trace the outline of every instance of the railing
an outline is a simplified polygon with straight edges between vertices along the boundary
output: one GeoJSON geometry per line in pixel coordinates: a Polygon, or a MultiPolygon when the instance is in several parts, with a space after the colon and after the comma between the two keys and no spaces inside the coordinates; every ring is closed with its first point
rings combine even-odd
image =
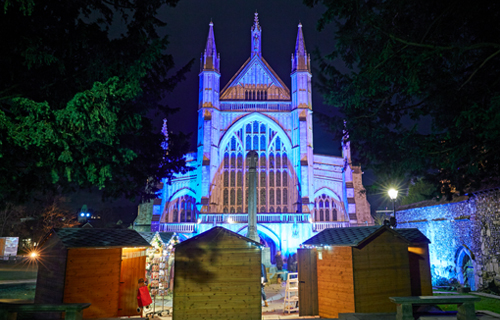
{"type": "Polygon", "coordinates": [[[342,228],[354,226],[353,224],[352,224],[348,221],[340,221],[336,222],[314,222],[313,225],[313,231],[315,232],[319,232],[329,228],[342,228]]]}
{"type": "MultiPolygon", "coordinates": [[[[308,223],[310,215],[309,213],[257,213],[257,223],[291,223],[295,222],[300,223],[308,223]]],[[[241,214],[199,214],[200,223],[248,223],[248,214],[243,213],[241,214]]]]}
{"type": "Polygon", "coordinates": [[[221,102],[220,107],[221,111],[291,111],[291,103],[280,103],[258,102],[253,101],[249,102],[227,103],[221,102]]]}
{"type": "Polygon", "coordinates": [[[196,233],[196,223],[162,223],[160,227],[160,231],[163,232],[169,232],[188,233],[196,233]]]}

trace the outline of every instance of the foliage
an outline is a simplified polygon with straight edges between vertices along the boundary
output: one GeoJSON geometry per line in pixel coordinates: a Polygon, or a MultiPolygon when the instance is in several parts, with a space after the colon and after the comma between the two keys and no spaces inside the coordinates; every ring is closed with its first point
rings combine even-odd
{"type": "Polygon", "coordinates": [[[172,57],[166,53],[167,37],[159,35],[158,30],[167,24],[156,15],[163,4],[174,6],[178,0],[131,0],[87,1],[11,0],[4,3],[3,10],[0,14],[0,69],[2,73],[0,80],[0,208],[8,202],[22,203],[34,193],[47,191],[61,193],[97,186],[108,197],[126,196],[130,198],[137,196],[151,196],[161,178],[170,178],[174,173],[186,170],[183,156],[188,146],[187,136],[170,134],[168,157],[160,146],[164,139],[158,129],[154,133],[151,117],[171,114],[174,110],[160,103],[190,68],[192,62],[170,75],[174,65],[172,57]],[[111,26],[122,25],[118,32],[111,26]]]}
{"type": "Polygon", "coordinates": [[[410,183],[408,190],[408,194],[402,197],[401,200],[400,205],[406,205],[422,201],[431,199],[435,194],[435,190],[434,186],[430,183],[421,178],[415,181],[410,183]]]}
{"type": "Polygon", "coordinates": [[[488,1],[471,2],[446,0],[437,2],[412,1],[304,0],[309,6],[320,4],[327,6],[318,24],[319,31],[334,23],[335,48],[320,60],[320,87],[327,103],[338,108],[343,117],[333,118],[323,117],[326,124],[340,138],[344,129],[348,132],[355,160],[367,165],[378,173],[393,173],[403,177],[427,176],[438,191],[450,195],[455,189],[461,192],[498,182],[499,173],[500,145],[500,44],[498,40],[500,11],[500,3],[488,1]]]}

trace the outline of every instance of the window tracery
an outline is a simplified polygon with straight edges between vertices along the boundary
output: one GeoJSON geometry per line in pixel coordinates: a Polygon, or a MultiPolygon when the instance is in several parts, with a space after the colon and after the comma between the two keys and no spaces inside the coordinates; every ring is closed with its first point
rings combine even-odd
{"type": "Polygon", "coordinates": [[[249,163],[246,159],[246,151],[255,150],[259,152],[259,160],[257,168],[257,178],[259,212],[270,212],[271,208],[287,213],[288,207],[280,207],[289,203],[288,187],[290,182],[287,161],[287,151],[278,132],[274,131],[261,121],[253,121],[245,124],[235,132],[223,150],[224,154],[222,169],[222,191],[214,192],[213,196],[223,198],[212,202],[222,204],[221,212],[230,212],[234,209],[238,213],[247,212],[248,200],[248,173],[249,163]],[[241,212],[242,208],[246,211],[241,212]]]}

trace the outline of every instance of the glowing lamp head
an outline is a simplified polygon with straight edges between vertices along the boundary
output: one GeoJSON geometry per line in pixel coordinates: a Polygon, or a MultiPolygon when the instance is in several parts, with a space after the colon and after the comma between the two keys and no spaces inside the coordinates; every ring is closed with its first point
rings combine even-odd
{"type": "Polygon", "coordinates": [[[83,217],[85,216],[85,213],[81,213],[80,216],[83,217]]]}
{"type": "Polygon", "coordinates": [[[29,255],[31,259],[35,259],[39,256],[37,252],[33,251],[29,254],[29,255]]]}
{"type": "Polygon", "coordinates": [[[86,216],[89,217],[90,217],[90,213],[87,213],[86,216]]]}
{"type": "Polygon", "coordinates": [[[399,192],[395,189],[392,188],[388,190],[388,193],[391,200],[395,200],[397,197],[398,193],[399,192]]]}

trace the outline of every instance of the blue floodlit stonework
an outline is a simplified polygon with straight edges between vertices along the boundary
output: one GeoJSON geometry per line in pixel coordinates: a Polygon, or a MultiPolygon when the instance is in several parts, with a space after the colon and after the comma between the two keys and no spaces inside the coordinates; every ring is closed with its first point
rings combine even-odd
{"type": "Polygon", "coordinates": [[[398,227],[405,228],[417,228],[428,237],[431,242],[429,249],[431,268],[434,285],[438,285],[445,279],[457,279],[460,284],[469,286],[474,290],[487,286],[493,281],[500,287],[500,190],[495,189],[472,193],[456,202],[415,208],[397,211],[398,227]]]}
{"type": "MultiPolygon", "coordinates": [[[[246,154],[252,150],[258,151],[257,184],[257,213],[258,231],[262,243],[269,247],[273,258],[275,250],[281,250],[286,254],[296,251],[299,244],[325,228],[373,223],[362,183],[362,169],[351,164],[349,141],[342,144],[343,155],[339,157],[313,154],[313,134],[311,72],[310,57],[306,50],[301,24],[299,23],[295,49],[292,55],[291,91],[263,58],[261,43],[261,27],[256,13],[251,30],[251,45],[250,56],[240,69],[221,90],[220,83],[220,58],[216,48],[213,23],[209,23],[209,31],[205,50],[202,55],[199,78],[198,131],[197,151],[186,155],[187,162],[194,170],[186,174],[178,175],[169,183],[165,182],[158,199],[152,205],[151,231],[174,231],[187,238],[219,225],[246,236],[248,219],[248,183],[246,154]]],[[[284,57],[283,63],[288,63],[288,57],[284,57]]]]}

